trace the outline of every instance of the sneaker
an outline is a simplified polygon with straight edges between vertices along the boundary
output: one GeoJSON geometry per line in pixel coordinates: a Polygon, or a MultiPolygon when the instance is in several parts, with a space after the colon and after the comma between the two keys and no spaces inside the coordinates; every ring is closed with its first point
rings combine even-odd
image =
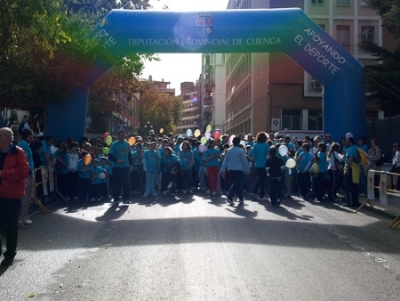
{"type": "Polygon", "coordinates": [[[99,198],[98,197],[97,202],[101,202],[101,198],[99,198]]]}
{"type": "Polygon", "coordinates": [[[242,201],[241,199],[239,202],[240,205],[243,205],[244,203],[243,199],[242,201]]]}
{"type": "Polygon", "coordinates": [[[163,195],[167,195],[168,191],[166,190],[164,190],[163,193],[163,195]]]}
{"type": "Polygon", "coordinates": [[[153,193],[152,196],[158,196],[158,194],[157,193],[153,193]]]}
{"type": "Polygon", "coordinates": [[[66,197],[66,200],[69,201],[72,199],[70,197],[66,197]]]}
{"type": "Polygon", "coordinates": [[[210,190],[207,190],[206,193],[208,196],[210,194],[210,190]]]}
{"type": "Polygon", "coordinates": [[[171,193],[171,196],[174,197],[175,197],[175,193],[171,193]]]}
{"type": "Polygon", "coordinates": [[[148,194],[144,194],[143,197],[148,197],[149,195],[148,194]]]}
{"type": "Polygon", "coordinates": [[[2,266],[8,266],[12,265],[14,260],[13,258],[6,257],[2,260],[1,265],[2,266]]]}
{"type": "Polygon", "coordinates": [[[173,182],[170,182],[167,187],[169,189],[173,187],[173,182]]]}
{"type": "Polygon", "coordinates": [[[193,194],[193,192],[190,188],[188,191],[189,194],[193,194]]]}
{"type": "Polygon", "coordinates": [[[31,220],[27,219],[22,222],[24,225],[34,224],[33,223],[31,220]]]}
{"type": "Polygon", "coordinates": [[[251,196],[255,198],[257,198],[257,195],[255,193],[251,193],[251,196]]]}
{"type": "Polygon", "coordinates": [[[186,190],[182,190],[182,193],[185,194],[188,192],[186,190]]]}
{"type": "Polygon", "coordinates": [[[217,194],[215,191],[211,193],[212,196],[216,196],[217,194]]]}
{"type": "Polygon", "coordinates": [[[232,206],[234,206],[234,202],[232,200],[228,199],[227,198],[227,203],[232,206]]]}
{"type": "Polygon", "coordinates": [[[264,196],[265,197],[259,198],[259,201],[268,201],[268,198],[264,196]]]}
{"type": "Polygon", "coordinates": [[[90,201],[90,202],[94,202],[95,200],[95,198],[91,198],[90,201]]]}
{"type": "Polygon", "coordinates": [[[80,199],[77,197],[73,197],[74,202],[75,201],[78,201],[80,199]]]}
{"type": "Polygon", "coordinates": [[[123,204],[131,204],[131,201],[129,200],[124,200],[123,204]]]}

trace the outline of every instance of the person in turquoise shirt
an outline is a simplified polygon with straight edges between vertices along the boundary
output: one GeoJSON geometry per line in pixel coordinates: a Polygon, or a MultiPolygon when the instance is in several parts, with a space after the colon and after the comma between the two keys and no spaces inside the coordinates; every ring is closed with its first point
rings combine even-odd
{"type": "Polygon", "coordinates": [[[33,139],[33,131],[30,129],[23,129],[21,133],[22,138],[17,145],[22,148],[28,160],[29,166],[29,176],[26,181],[25,191],[25,195],[21,199],[21,209],[19,219],[20,222],[26,224],[31,224],[32,221],[28,219],[29,212],[29,208],[33,195],[35,180],[35,176],[33,157],[32,151],[30,147],[30,144],[33,139]]]}
{"type": "Polygon", "coordinates": [[[144,197],[151,196],[157,196],[155,189],[155,185],[156,177],[160,169],[160,162],[161,158],[159,153],[156,149],[156,141],[152,141],[148,144],[148,148],[143,154],[143,169],[145,173],[146,181],[146,186],[145,190],[144,197]]]}
{"type": "Polygon", "coordinates": [[[345,186],[347,201],[347,206],[355,207],[359,207],[359,198],[358,187],[360,179],[359,180],[360,172],[360,162],[356,162],[356,158],[358,157],[358,152],[357,148],[354,144],[355,142],[352,133],[347,133],[345,137],[346,137],[347,150],[344,159],[345,165],[344,169],[345,177],[345,186]]]}
{"type": "Polygon", "coordinates": [[[306,196],[309,191],[311,183],[310,182],[310,169],[312,162],[313,158],[311,154],[310,153],[310,145],[307,143],[303,143],[302,147],[302,151],[298,156],[296,159],[297,163],[297,167],[298,173],[297,175],[298,185],[300,189],[300,193],[303,198],[306,196]]]}
{"type": "Polygon", "coordinates": [[[187,191],[190,195],[191,194],[193,193],[191,189],[192,179],[191,180],[192,172],[192,168],[194,164],[194,156],[189,143],[188,141],[183,141],[181,145],[181,151],[179,154],[180,163],[181,167],[182,191],[185,194],[187,191]]]}
{"type": "Polygon", "coordinates": [[[113,169],[112,192],[113,202],[118,204],[121,192],[121,189],[123,192],[123,200],[124,204],[130,204],[130,167],[132,164],[132,158],[131,147],[129,143],[126,139],[126,135],[125,131],[121,130],[118,133],[118,139],[111,144],[109,152],[108,157],[113,163],[113,169]]]}
{"type": "Polygon", "coordinates": [[[221,154],[219,150],[216,146],[216,143],[214,139],[210,138],[209,142],[208,147],[204,154],[203,159],[207,167],[207,173],[208,187],[210,192],[213,196],[217,195],[217,192],[219,180],[219,173],[220,163],[219,161],[221,154]]]}
{"type": "Polygon", "coordinates": [[[265,168],[269,153],[270,146],[267,142],[268,137],[265,132],[259,132],[256,136],[256,142],[251,150],[252,160],[255,166],[258,177],[257,181],[254,187],[252,193],[255,197],[259,190],[259,200],[266,201],[267,179],[266,172],[265,168]]]}
{"type": "Polygon", "coordinates": [[[57,187],[59,192],[64,198],[67,197],[68,193],[68,178],[69,170],[68,165],[69,167],[70,156],[68,152],[68,144],[65,142],[61,142],[58,149],[55,154],[55,169],[57,176],[57,187]]]}

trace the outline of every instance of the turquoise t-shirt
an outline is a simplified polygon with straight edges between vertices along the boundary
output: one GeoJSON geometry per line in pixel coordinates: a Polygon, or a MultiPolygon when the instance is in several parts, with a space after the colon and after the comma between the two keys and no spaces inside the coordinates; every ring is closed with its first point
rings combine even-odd
{"type": "Polygon", "coordinates": [[[113,162],[113,167],[117,168],[128,167],[130,166],[129,157],[130,155],[131,157],[131,149],[130,145],[126,140],[122,142],[118,140],[112,143],[108,154],[112,154],[115,159],[118,160],[123,160],[123,163],[113,162]]]}

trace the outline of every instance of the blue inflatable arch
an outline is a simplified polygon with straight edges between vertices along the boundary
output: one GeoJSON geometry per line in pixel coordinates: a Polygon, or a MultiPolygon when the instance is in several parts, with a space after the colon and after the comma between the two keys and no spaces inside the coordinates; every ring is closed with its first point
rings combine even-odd
{"type": "MultiPolygon", "coordinates": [[[[324,131],[331,134],[337,142],[346,132],[351,131],[355,136],[366,135],[364,69],[360,63],[300,9],[293,8],[289,9],[241,10],[232,10],[201,12],[189,12],[112,10],[94,32],[103,43],[106,50],[121,58],[128,53],[231,53],[254,52],[284,52],[306,71],[324,85],[323,105],[324,131]]],[[[111,67],[100,64],[93,68],[86,91],[76,90],[69,100],[62,103],[49,105],[49,133],[58,139],[69,137],[80,139],[85,135],[87,109],[90,84],[94,82],[111,67]]]]}

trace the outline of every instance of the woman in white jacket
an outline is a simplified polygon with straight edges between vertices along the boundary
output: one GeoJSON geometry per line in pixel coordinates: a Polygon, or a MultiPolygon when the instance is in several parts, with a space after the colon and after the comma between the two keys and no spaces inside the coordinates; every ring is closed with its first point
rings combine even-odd
{"type": "Polygon", "coordinates": [[[339,187],[340,187],[343,180],[343,166],[344,168],[343,159],[343,155],[339,153],[340,145],[336,143],[333,143],[330,148],[327,156],[328,164],[328,180],[327,187],[328,197],[330,201],[334,201],[336,198],[336,194],[339,187]]]}

